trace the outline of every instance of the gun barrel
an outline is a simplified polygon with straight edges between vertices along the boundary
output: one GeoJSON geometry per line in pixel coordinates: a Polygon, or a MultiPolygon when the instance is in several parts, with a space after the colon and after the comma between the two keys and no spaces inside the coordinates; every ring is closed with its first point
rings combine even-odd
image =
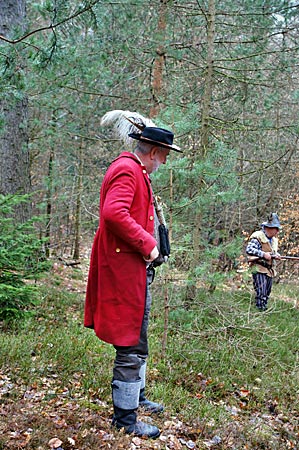
{"type": "Polygon", "coordinates": [[[287,256],[281,256],[281,259],[284,260],[299,260],[299,257],[287,256]]]}

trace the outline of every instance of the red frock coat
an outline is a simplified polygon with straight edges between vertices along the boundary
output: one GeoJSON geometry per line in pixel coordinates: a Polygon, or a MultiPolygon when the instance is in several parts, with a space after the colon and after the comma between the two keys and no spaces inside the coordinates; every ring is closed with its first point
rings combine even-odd
{"type": "Polygon", "coordinates": [[[100,197],[100,220],[99,225],[92,248],[87,288],[85,307],[84,325],[95,330],[96,335],[103,341],[120,346],[138,345],[145,304],[146,286],[146,266],[143,256],[148,256],[157,243],[153,236],[154,230],[154,212],[152,192],[148,175],[144,167],[134,155],[128,152],[123,152],[109,167],[103,181],[100,197]]]}

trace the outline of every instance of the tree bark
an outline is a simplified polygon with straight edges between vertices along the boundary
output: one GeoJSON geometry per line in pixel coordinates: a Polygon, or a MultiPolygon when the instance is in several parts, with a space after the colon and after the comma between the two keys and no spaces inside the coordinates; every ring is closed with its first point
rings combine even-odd
{"type": "MultiPolygon", "coordinates": [[[[214,59],[215,23],[215,0],[209,0],[208,6],[208,10],[206,14],[207,26],[207,55],[204,93],[203,102],[201,122],[201,144],[200,157],[201,159],[205,158],[208,149],[210,129],[209,123],[213,85],[214,59]]],[[[200,256],[200,245],[201,223],[201,213],[199,210],[196,215],[194,226],[193,237],[194,261],[196,266],[200,256]]],[[[202,180],[199,178],[198,187],[199,193],[202,188],[202,180]]]]}
{"type": "MultiPolygon", "coordinates": [[[[31,189],[27,126],[28,112],[28,103],[24,89],[23,76],[24,78],[22,63],[19,55],[23,52],[13,53],[14,48],[10,45],[3,46],[2,52],[6,57],[6,68],[2,82],[5,86],[3,93],[0,98],[0,113],[2,120],[0,127],[0,193],[4,195],[13,194],[25,194],[29,193],[31,189]]],[[[26,16],[25,0],[0,0],[0,33],[6,37],[12,37],[15,32],[19,30],[24,32],[26,16]]],[[[23,204],[18,208],[17,215],[21,221],[26,220],[30,214],[30,209],[28,204],[23,204]]]]}
{"type": "Polygon", "coordinates": [[[205,83],[203,100],[201,132],[201,155],[199,156],[205,157],[209,142],[209,124],[210,114],[212,95],[213,83],[214,61],[215,43],[214,45],[215,37],[215,0],[209,0],[208,7],[208,11],[206,16],[207,20],[207,59],[206,68],[205,83]]]}
{"type": "Polygon", "coordinates": [[[48,170],[48,186],[46,194],[46,213],[47,221],[45,231],[46,245],[45,247],[46,257],[50,257],[51,241],[51,231],[52,209],[52,201],[53,179],[53,167],[55,155],[55,153],[54,149],[51,149],[49,157],[48,170]]]}
{"type": "Polygon", "coordinates": [[[150,111],[150,117],[154,117],[158,115],[161,106],[160,104],[161,100],[160,100],[163,84],[163,72],[165,64],[165,54],[166,52],[164,47],[166,24],[166,12],[168,0],[161,0],[159,14],[159,19],[158,24],[157,33],[160,37],[160,44],[156,50],[156,57],[154,61],[153,71],[152,76],[152,94],[154,103],[150,111]]]}
{"type": "Polygon", "coordinates": [[[76,196],[75,219],[75,237],[73,257],[76,260],[80,258],[80,252],[81,230],[81,213],[82,193],[83,181],[84,159],[84,145],[82,140],[79,151],[78,171],[76,187],[76,196]]]}
{"type": "MultiPolygon", "coordinates": [[[[215,17],[216,13],[215,8],[215,0],[209,0],[208,5],[208,9],[206,13],[207,43],[207,47],[206,68],[204,84],[204,94],[202,103],[201,128],[201,138],[200,153],[199,157],[202,159],[206,158],[209,143],[210,129],[210,122],[209,124],[212,97],[214,65],[215,42],[215,17]]],[[[192,238],[193,244],[193,257],[191,263],[191,270],[194,271],[200,261],[201,249],[202,212],[198,209],[195,214],[194,219],[193,234],[192,238]]],[[[194,300],[196,291],[195,279],[186,289],[186,296],[188,300],[194,300]]],[[[203,180],[199,177],[198,184],[198,193],[203,189],[203,180]]],[[[198,155],[194,155],[194,159],[198,157],[198,155]]]]}

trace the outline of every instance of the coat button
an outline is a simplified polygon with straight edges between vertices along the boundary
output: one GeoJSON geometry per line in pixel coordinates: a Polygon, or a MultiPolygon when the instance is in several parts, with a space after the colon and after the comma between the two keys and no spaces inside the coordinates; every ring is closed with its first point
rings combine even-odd
{"type": "Polygon", "coordinates": [[[143,172],[145,174],[148,172],[144,169],[143,172]]]}
{"type": "Polygon", "coordinates": [[[149,218],[150,221],[151,219],[151,221],[155,218],[151,215],[149,218]]]}
{"type": "Polygon", "coordinates": [[[120,252],[120,248],[116,248],[115,252],[116,251],[118,254],[120,252]]]}

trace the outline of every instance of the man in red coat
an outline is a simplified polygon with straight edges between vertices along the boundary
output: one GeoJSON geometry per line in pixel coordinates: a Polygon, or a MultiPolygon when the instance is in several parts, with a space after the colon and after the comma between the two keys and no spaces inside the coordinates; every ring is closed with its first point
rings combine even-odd
{"type": "Polygon", "coordinates": [[[124,152],[112,162],[105,175],[101,189],[100,200],[100,221],[92,249],[86,297],[84,325],[93,329],[100,339],[114,345],[116,352],[113,371],[112,392],[114,411],[113,423],[118,429],[124,428],[126,432],[139,436],[158,437],[160,433],[158,428],[137,420],[137,409],[140,405],[152,412],[159,412],[163,410],[162,406],[145,398],[145,380],[146,362],[148,355],[148,345],[147,332],[151,300],[149,285],[154,277],[151,263],[157,259],[159,252],[154,234],[155,211],[149,175],[156,170],[161,164],[165,164],[170,150],[181,151],[173,142],[173,133],[165,129],[147,126],[139,133],[129,133],[130,137],[138,141],[134,153],[124,152]]]}

